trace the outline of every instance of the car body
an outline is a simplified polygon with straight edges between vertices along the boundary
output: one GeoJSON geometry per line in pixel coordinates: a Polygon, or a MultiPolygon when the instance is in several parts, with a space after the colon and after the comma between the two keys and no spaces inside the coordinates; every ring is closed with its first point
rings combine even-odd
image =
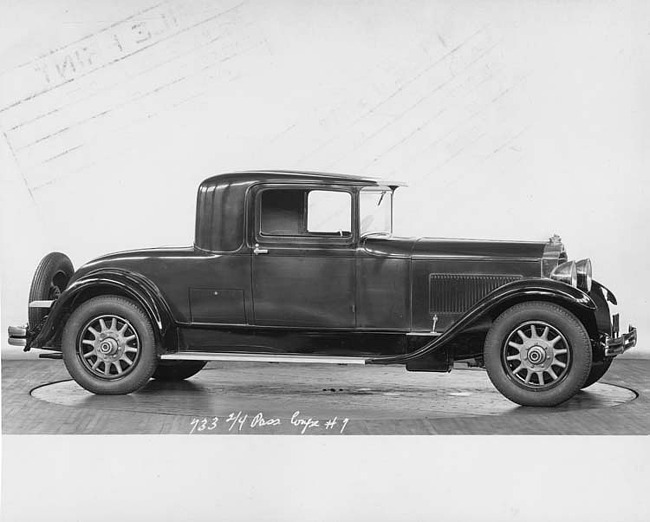
{"type": "Polygon", "coordinates": [[[258,171],[216,175],[205,180],[198,189],[194,246],[137,250],[101,256],[69,274],[71,266],[59,272],[60,283],[49,283],[50,291],[33,288],[38,278],[54,277],[37,270],[29,305],[42,311],[37,323],[10,329],[10,343],[62,352],[67,367],[81,385],[96,393],[127,393],[141,387],[159,368],[199,368],[208,360],[374,364],[401,364],[411,371],[450,372],[455,361],[464,360],[486,366],[494,383],[496,371],[503,382],[494,384],[509,398],[521,404],[552,405],[566,400],[605,371],[614,357],[636,344],[636,329],[620,334],[618,316],[610,314],[610,305],[617,302],[612,292],[591,279],[591,261],[570,262],[558,236],[544,242],[494,241],[395,237],[392,233],[392,199],[400,183],[358,176],[290,171],[258,171]],[[148,366],[136,383],[126,384],[147,343],[151,344],[148,366]],[[119,306],[130,303],[140,316],[121,315],[101,300],[108,297],[119,298],[119,306]],[[76,327],[71,326],[80,307],[95,305],[76,327]],[[123,350],[135,350],[138,343],[137,361],[123,350]],[[97,321],[106,308],[103,324],[97,321]]]}

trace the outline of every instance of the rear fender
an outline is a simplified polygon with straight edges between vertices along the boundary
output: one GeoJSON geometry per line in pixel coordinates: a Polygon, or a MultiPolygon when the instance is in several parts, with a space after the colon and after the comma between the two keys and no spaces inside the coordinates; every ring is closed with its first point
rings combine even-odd
{"type": "Polygon", "coordinates": [[[157,345],[160,352],[176,347],[175,323],[168,305],[161,292],[150,280],[138,273],[120,269],[98,269],[85,275],[71,284],[54,303],[39,332],[31,332],[32,341],[28,344],[30,348],[44,348],[53,340],[60,338],[68,316],[81,304],[91,298],[101,295],[120,295],[131,299],[141,307],[148,317],[157,338],[157,345]]]}

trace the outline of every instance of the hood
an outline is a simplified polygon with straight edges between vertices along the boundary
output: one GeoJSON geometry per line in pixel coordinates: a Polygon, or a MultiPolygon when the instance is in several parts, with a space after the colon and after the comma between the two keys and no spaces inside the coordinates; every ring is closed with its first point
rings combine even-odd
{"type": "Polygon", "coordinates": [[[429,257],[444,258],[464,258],[497,259],[502,258],[524,260],[540,260],[545,257],[546,252],[549,242],[514,241],[494,241],[465,239],[411,238],[402,238],[382,236],[367,236],[362,243],[363,248],[370,253],[393,256],[425,258],[429,257]]]}
{"type": "Polygon", "coordinates": [[[419,240],[414,244],[413,255],[419,257],[456,257],[501,258],[516,258],[524,260],[541,260],[543,256],[546,242],[512,241],[496,241],[461,239],[446,239],[424,238],[419,240]]]}

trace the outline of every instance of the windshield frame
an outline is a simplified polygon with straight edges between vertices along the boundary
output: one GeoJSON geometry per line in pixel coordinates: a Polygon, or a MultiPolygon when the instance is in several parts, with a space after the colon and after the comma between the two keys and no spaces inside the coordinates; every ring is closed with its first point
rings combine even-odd
{"type": "Polygon", "coordinates": [[[394,188],[387,186],[380,185],[376,186],[364,187],[359,190],[358,201],[359,201],[358,208],[359,237],[361,238],[366,237],[371,235],[392,236],[394,223],[394,188]],[[384,198],[389,197],[389,205],[388,209],[390,220],[389,230],[363,231],[362,226],[363,217],[362,212],[362,199],[363,195],[368,193],[384,193],[384,198]]]}

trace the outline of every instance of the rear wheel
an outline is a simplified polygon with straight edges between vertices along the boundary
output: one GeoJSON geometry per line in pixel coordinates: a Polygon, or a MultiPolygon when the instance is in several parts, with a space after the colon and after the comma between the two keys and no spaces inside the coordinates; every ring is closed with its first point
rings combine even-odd
{"type": "Polygon", "coordinates": [[[162,381],[167,381],[171,382],[180,381],[191,377],[202,370],[207,363],[207,361],[185,361],[163,362],[161,361],[153,375],[153,378],[162,381]]]}
{"type": "MultiPolygon", "coordinates": [[[[59,296],[66,288],[74,272],[73,264],[69,258],[65,254],[58,252],[51,252],[44,257],[39,264],[35,272],[30,289],[29,296],[29,302],[45,300],[56,300],[59,296]]],[[[48,312],[47,308],[30,308],[28,310],[28,320],[29,324],[32,328],[38,325],[44,318],[48,312]]]]}
{"type": "Polygon", "coordinates": [[[592,357],[591,345],[586,329],[574,315],[563,307],[548,302],[529,302],[516,305],[504,312],[496,319],[487,335],[484,350],[486,368],[490,379],[496,388],[510,400],[524,406],[555,406],[569,399],[578,392],[585,383],[591,369],[592,357]]]}
{"type": "Polygon", "coordinates": [[[147,383],[155,371],[157,362],[155,336],[149,320],[144,312],[133,301],[117,296],[98,296],[80,305],[70,316],[63,332],[62,345],[63,358],[67,369],[75,381],[88,391],[98,394],[128,394],[141,388],[147,383]]]}

